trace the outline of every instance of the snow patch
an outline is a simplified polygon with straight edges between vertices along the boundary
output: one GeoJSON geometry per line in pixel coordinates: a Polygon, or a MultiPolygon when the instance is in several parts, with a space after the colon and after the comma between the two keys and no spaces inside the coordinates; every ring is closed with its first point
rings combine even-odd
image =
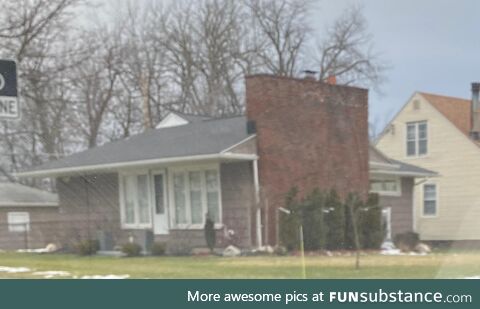
{"type": "Polygon", "coordinates": [[[116,275],[111,274],[107,275],[86,275],[79,278],[82,279],[126,279],[130,277],[131,276],[127,274],[121,275],[116,275]]]}
{"type": "Polygon", "coordinates": [[[401,255],[420,256],[424,256],[428,254],[424,252],[423,253],[411,252],[403,252],[399,249],[385,249],[387,250],[383,250],[379,253],[382,255],[401,255]]]}
{"type": "Polygon", "coordinates": [[[0,272],[13,273],[21,273],[28,272],[32,271],[28,268],[24,267],[16,267],[0,266],[0,272]]]}
{"type": "Polygon", "coordinates": [[[56,277],[62,277],[71,276],[71,274],[69,272],[65,271],[37,271],[39,272],[34,272],[33,275],[43,276],[46,279],[50,279],[56,277]]]}

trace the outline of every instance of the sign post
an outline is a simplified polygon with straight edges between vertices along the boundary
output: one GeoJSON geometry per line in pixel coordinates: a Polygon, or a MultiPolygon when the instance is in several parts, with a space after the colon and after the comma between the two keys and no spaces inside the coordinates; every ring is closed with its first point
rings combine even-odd
{"type": "Polygon", "coordinates": [[[18,119],[20,115],[19,108],[18,100],[17,81],[17,74],[16,65],[15,61],[11,60],[0,60],[0,119],[18,119]]]}

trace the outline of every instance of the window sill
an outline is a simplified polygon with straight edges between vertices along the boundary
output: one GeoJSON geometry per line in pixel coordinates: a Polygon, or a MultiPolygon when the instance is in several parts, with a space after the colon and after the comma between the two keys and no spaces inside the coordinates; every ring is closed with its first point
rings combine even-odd
{"type": "Polygon", "coordinates": [[[428,219],[433,219],[438,217],[437,213],[436,215],[426,215],[422,214],[421,217],[421,218],[428,219]]]}
{"type": "Polygon", "coordinates": [[[400,197],[402,195],[401,192],[393,192],[377,191],[370,191],[370,193],[378,194],[379,196],[396,197],[400,197]]]}
{"type": "Polygon", "coordinates": [[[132,225],[122,224],[121,229],[126,230],[146,230],[151,229],[154,227],[150,224],[151,225],[132,225]]]}
{"type": "MultiPolygon", "coordinates": [[[[170,230],[204,230],[205,226],[204,224],[193,224],[191,225],[177,225],[170,228],[170,230]]],[[[215,223],[214,228],[217,230],[224,228],[224,224],[222,223],[215,223]]]]}

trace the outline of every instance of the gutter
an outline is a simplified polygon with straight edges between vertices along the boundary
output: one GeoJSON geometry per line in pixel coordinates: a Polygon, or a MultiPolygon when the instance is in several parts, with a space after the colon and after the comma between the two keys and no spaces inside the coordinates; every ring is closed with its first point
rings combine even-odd
{"type": "Polygon", "coordinates": [[[426,173],[418,172],[399,171],[387,170],[370,170],[369,173],[372,174],[379,174],[398,175],[405,176],[424,177],[438,177],[439,175],[435,173],[430,173],[424,172],[426,173]]]}
{"type": "Polygon", "coordinates": [[[15,173],[14,176],[22,178],[27,177],[43,177],[62,176],[66,176],[77,173],[95,172],[109,170],[116,170],[126,168],[139,167],[143,167],[151,165],[169,164],[195,161],[218,160],[228,160],[251,161],[258,159],[258,155],[248,154],[242,154],[226,152],[225,153],[176,157],[154,159],[135,161],[101,164],[59,168],[29,171],[15,173]]]}

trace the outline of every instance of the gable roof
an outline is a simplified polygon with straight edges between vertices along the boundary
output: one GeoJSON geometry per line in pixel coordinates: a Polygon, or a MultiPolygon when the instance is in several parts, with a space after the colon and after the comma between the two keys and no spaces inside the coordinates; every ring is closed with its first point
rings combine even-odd
{"type": "Polygon", "coordinates": [[[58,206],[58,195],[45,191],[23,185],[16,183],[0,182],[0,206],[9,207],[29,207],[58,206]]]}
{"type": "Polygon", "coordinates": [[[212,119],[211,117],[207,116],[188,114],[177,112],[172,112],[174,111],[170,112],[157,124],[155,128],[158,129],[177,126],[184,125],[191,123],[212,119]]]}
{"type": "Polygon", "coordinates": [[[420,92],[418,93],[422,96],[433,106],[440,112],[453,124],[461,131],[465,134],[469,135],[471,128],[471,100],[434,94],[420,92]]]}
{"type": "Polygon", "coordinates": [[[103,168],[109,168],[127,166],[136,163],[158,163],[160,159],[171,159],[185,157],[219,154],[224,150],[244,140],[249,136],[246,129],[246,116],[213,119],[193,122],[185,125],[158,129],[152,129],[140,134],[132,136],[126,139],[112,142],[47,163],[17,174],[17,176],[48,176],[65,172],[69,173],[88,170],[93,171],[103,168]]]}

